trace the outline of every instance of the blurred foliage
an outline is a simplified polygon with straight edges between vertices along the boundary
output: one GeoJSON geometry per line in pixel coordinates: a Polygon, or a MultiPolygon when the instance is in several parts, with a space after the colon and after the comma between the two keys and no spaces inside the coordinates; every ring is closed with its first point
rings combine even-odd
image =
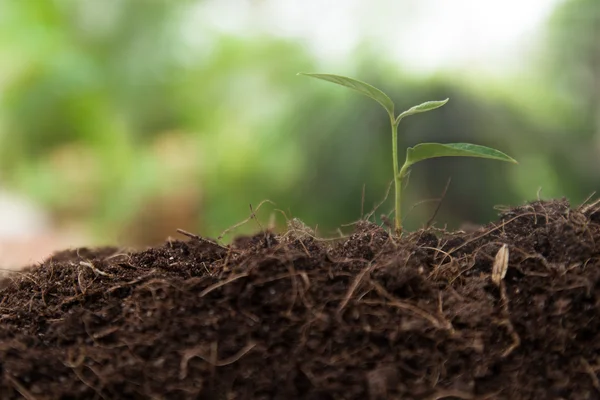
{"type": "MultiPolygon", "coordinates": [[[[300,43],[268,36],[238,37],[219,33],[193,19],[201,3],[193,1],[147,1],[142,8],[136,0],[49,0],[41,2],[0,0],[0,183],[31,196],[50,210],[58,225],[78,225],[92,230],[101,242],[145,245],[162,241],[178,228],[213,236],[247,217],[262,200],[271,199],[276,205],[265,204],[257,214],[263,228],[273,215],[280,227],[286,222],[280,212],[303,219],[323,234],[332,235],[337,227],[357,219],[381,201],[392,178],[391,143],[384,111],[366,99],[295,76],[297,71],[316,72],[318,63],[300,43]]],[[[541,65],[532,66],[531,77],[511,77],[512,83],[461,79],[446,73],[419,80],[407,75],[383,57],[365,49],[342,70],[328,72],[353,75],[384,89],[402,109],[429,99],[451,97],[450,104],[433,114],[401,122],[401,150],[420,141],[471,142],[501,149],[521,161],[518,167],[479,160],[442,159],[413,168],[406,205],[439,196],[450,176],[452,181],[436,220],[455,228],[466,222],[482,223],[495,217],[494,204],[516,204],[535,197],[540,186],[545,197],[567,196],[581,202],[600,182],[597,164],[600,140],[600,51],[598,46],[600,5],[594,0],[569,0],[559,7],[548,26],[548,49],[541,65]]],[[[437,204],[426,202],[410,210],[406,227],[416,229],[429,219],[437,204]]],[[[251,221],[236,232],[252,232],[260,227],[251,221]]],[[[392,208],[390,198],[374,215],[387,214],[392,208]]]]}
{"type": "Polygon", "coordinates": [[[552,45],[547,48],[547,59],[548,65],[547,72],[559,94],[568,98],[571,106],[578,117],[570,121],[573,128],[583,134],[589,135],[597,133],[600,126],[600,43],[600,3],[595,0],[566,0],[557,8],[548,25],[547,39],[552,45]],[[592,126],[597,129],[589,131],[592,126]]]}

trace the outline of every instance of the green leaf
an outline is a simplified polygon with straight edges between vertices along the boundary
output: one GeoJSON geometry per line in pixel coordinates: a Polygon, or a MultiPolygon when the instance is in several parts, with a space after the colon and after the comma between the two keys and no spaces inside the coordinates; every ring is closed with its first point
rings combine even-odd
{"type": "Polygon", "coordinates": [[[380,103],[387,111],[391,118],[394,118],[394,103],[386,94],[379,89],[371,85],[361,81],[339,75],[327,74],[304,73],[300,73],[297,75],[302,75],[330,82],[353,89],[380,103]]]}
{"type": "Polygon", "coordinates": [[[422,160],[439,157],[447,157],[458,156],[475,157],[491,159],[514,163],[518,163],[513,158],[497,150],[488,147],[465,143],[437,144],[439,143],[423,143],[407,149],[406,161],[403,169],[422,160]]]}
{"type": "Polygon", "coordinates": [[[449,97],[447,99],[439,101],[429,101],[413,107],[401,113],[396,120],[396,123],[399,123],[404,117],[433,110],[443,106],[449,101],[449,97]]]}

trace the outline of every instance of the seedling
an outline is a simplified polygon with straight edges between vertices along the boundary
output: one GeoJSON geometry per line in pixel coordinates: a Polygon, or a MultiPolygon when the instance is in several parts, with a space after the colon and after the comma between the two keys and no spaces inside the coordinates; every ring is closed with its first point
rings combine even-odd
{"type": "Polygon", "coordinates": [[[384,92],[375,87],[364,82],[343,76],[328,74],[299,73],[299,74],[319,79],[350,88],[367,96],[381,104],[389,115],[392,134],[392,150],[394,174],[395,196],[395,227],[397,235],[402,233],[401,205],[403,181],[407,176],[412,165],[420,161],[438,157],[461,156],[484,158],[517,163],[514,159],[499,151],[488,147],[465,143],[452,143],[448,144],[430,143],[423,143],[407,148],[405,162],[399,169],[398,156],[397,133],[400,121],[408,116],[433,110],[446,104],[449,99],[438,101],[429,101],[413,107],[396,116],[394,103],[384,92]]]}

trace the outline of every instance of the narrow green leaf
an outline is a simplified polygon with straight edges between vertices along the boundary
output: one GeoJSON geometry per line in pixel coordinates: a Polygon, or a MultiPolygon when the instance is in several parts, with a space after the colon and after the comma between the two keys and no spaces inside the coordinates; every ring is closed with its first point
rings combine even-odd
{"type": "Polygon", "coordinates": [[[304,73],[300,73],[297,75],[302,75],[330,82],[353,89],[363,94],[380,103],[386,110],[391,117],[394,118],[394,103],[386,94],[379,89],[371,85],[361,81],[339,75],[327,74],[304,73]]]}
{"type": "Polygon", "coordinates": [[[423,143],[407,149],[406,159],[404,168],[423,160],[432,158],[441,157],[461,156],[485,158],[514,163],[518,163],[513,158],[497,150],[488,147],[465,143],[437,144],[439,143],[423,143]]]}
{"type": "Polygon", "coordinates": [[[396,123],[399,123],[400,120],[407,116],[408,116],[433,110],[443,106],[449,101],[449,97],[447,99],[439,101],[428,101],[413,107],[401,113],[396,120],[396,123]]]}

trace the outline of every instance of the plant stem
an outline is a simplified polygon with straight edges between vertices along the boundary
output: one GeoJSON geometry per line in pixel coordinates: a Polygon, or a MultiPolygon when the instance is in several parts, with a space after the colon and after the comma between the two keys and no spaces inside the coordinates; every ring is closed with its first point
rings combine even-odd
{"type": "Polygon", "coordinates": [[[393,145],[392,143],[393,159],[394,176],[395,194],[395,226],[396,234],[400,235],[402,233],[401,206],[401,202],[402,178],[399,173],[398,154],[398,146],[397,133],[399,122],[400,121],[396,121],[393,115],[390,115],[390,118],[392,130],[392,137],[393,145]]]}

